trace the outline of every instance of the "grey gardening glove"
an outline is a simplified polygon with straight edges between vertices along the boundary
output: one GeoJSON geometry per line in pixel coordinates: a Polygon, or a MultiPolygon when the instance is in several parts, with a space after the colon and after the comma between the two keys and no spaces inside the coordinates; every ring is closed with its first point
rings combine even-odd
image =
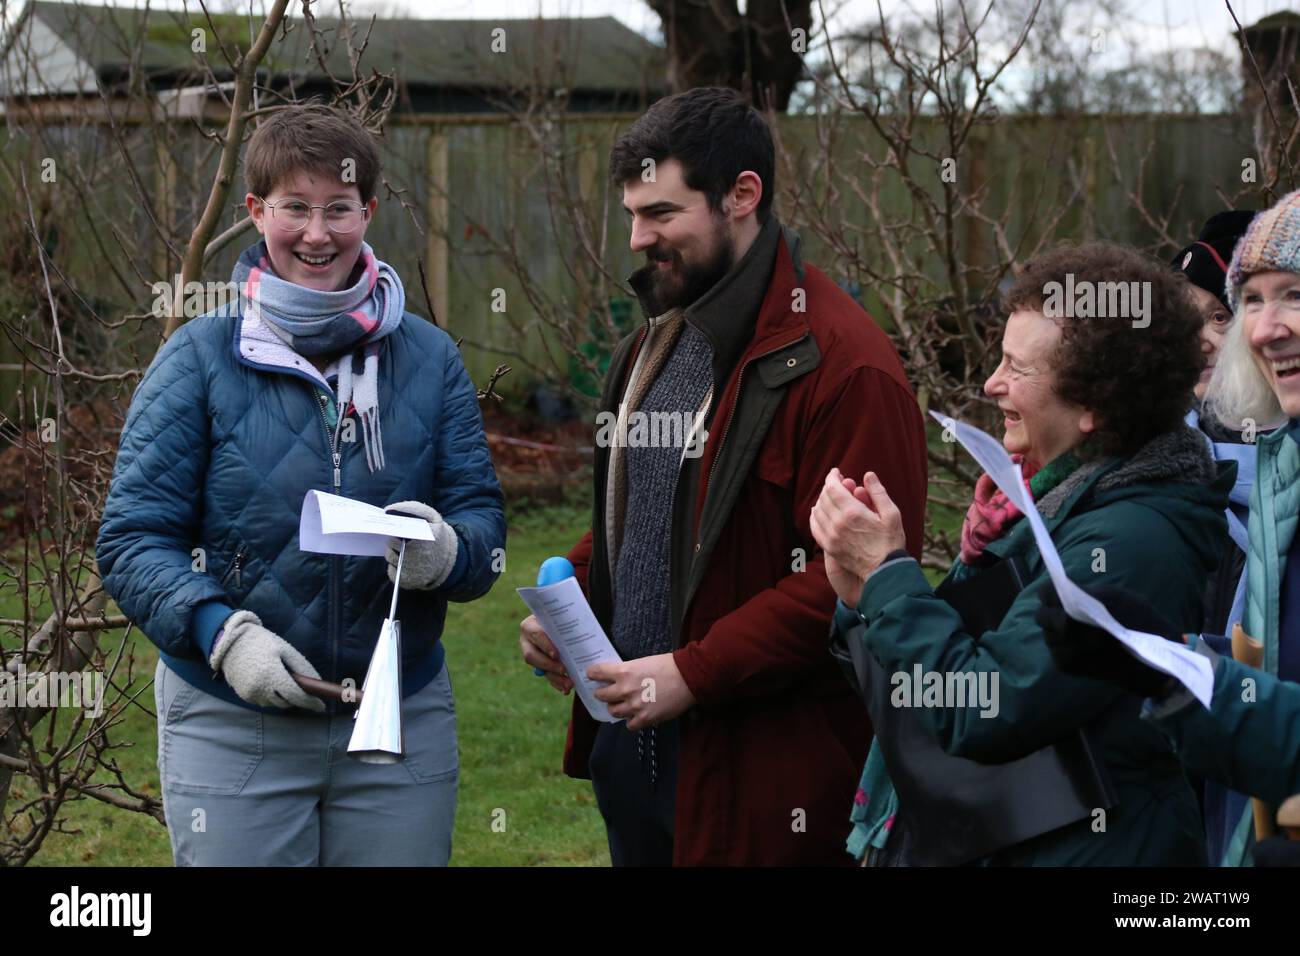
{"type": "MultiPolygon", "coordinates": [[[[454,530],[444,522],[438,511],[418,501],[407,501],[391,504],[385,508],[385,512],[421,518],[429,522],[435,535],[434,541],[408,540],[402,567],[401,587],[405,589],[433,590],[444,583],[454,567],[458,551],[458,543],[454,530]]],[[[388,578],[394,580],[402,539],[389,538],[387,545],[388,578]]]]}
{"type": "Polygon", "coordinates": [[[302,654],[282,638],[262,626],[259,618],[251,612],[240,609],[227,618],[209,661],[213,669],[222,673],[230,686],[241,699],[258,706],[284,708],[294,706],[315,711],[325,711],[324,701],[308,694],[293,681],[290,671],[312,678],[319,678],[318,672],[302,654]]]}

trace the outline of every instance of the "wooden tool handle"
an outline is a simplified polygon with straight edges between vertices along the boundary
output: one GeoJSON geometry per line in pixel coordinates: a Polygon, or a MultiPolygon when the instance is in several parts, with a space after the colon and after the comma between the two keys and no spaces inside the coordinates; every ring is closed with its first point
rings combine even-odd
{"type": "Polygon", "coordinates": [[[363,694],[361,690],[355,687],[347,688],[339,684],[290,672],[292,678],[306,692],[321,699],[349,703],[360,704],[363,694]]]}
{"type": "Polygon", "coordinates": [[[1231,640],[1232,658],[1251,667],[1258,668],[1262,665],[1264,656],[1264,647],[1262,642],[1252,637],[1246,633],[1239,622],[1233,624],[1231,640]]]}
{"type": "MultiPolygon", "coordinates": [[[[1258,668],[1262,665],[1264,657],[1264,648],[1263,643],[1247,634],[1241,626],[1240,621],[1233,624],[1231,646],[1233,659],[1254,668],[1258,668]]],[[[1256,798],[1252,798],[1252,810],[1257,841],[1277,835],[1273,809],[1270,805],[1256,798]]]]}
{"type": "Polygon", "coordinates": [[[1300,840],[1300,793],[1290,797],[1280,805],[1277,815],[1277,822],[1285,830],[1288,837],[1293,840],[1300,840]]]}

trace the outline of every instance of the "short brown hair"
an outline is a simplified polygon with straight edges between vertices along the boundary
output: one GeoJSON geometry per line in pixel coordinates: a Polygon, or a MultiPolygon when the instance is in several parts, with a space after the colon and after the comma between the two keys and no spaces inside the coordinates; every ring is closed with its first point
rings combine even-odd
{"type": "Polygon", "coordinates": [[[1096,290],[1102,283],[1135,282],[1146,284],[1150,291],[1146,326],[1138,326],[1124,317],[1054,317],[1061,325],[1063,335],[1053,360],[1056,393],[1064,400],[1092,410],[1097,418],[1097,429],[1078,451],[1082,455],[1130,455],[1153,438],[1176,427],[1192,405],[1194,387],[1205,361],[1200,348],[1201,316],[1188,292],[1188,284],[1166,265],[1131,248],[1100,240],[1058,246],[1028,262],[1002,299],[1007,313],[1023,310],[1044,313],[1050,282],[1066,286],[1068,273],[1075,289],[1088,281],[1096,290]]]}
{"type": "Polygon", "coordinates": [[[297,170],[305,170],[342,180],[345,169],[354,174],[348,181],[356,184],[362,202],[368,202],[375,194],[381,166],[378,149],[373,137],[358,121],[345,111],[322,104],[305,103],[290,106],[273,113],[259,124],[250,141],[245,159],[244,173],[248,191],[260,197],[267,196],[297,170]]]}
{"type": "Polygon", "coordinates": [[[681,161],[687,188],[704,193],[711,211],[720,212],[723,199],[730,191],[743,171],[755,171],[763,185],[756,213],[757,223],[766,223],[775,193],[775,150],[771,131],[765,119],[735,90],[723,87],[694,88],[656,101],[616,142],[610,154],[610,175],[613,182],[620,186],[642,175],[646,159],[659,163],[671,158],[681,161]]]}

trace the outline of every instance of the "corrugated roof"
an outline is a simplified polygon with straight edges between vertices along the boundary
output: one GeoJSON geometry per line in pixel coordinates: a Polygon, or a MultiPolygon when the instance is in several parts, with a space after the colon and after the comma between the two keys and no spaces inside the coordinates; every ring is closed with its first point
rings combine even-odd
{"type": "MultiPolygon", "coordinates": [[[[665,89],[664,50],[611,17],[594,18],[471,20],[375,19],[362,64],[365,70],[393,71],[410,87],[499,88],[533,84],[579,89],[636,92],[665,89]],[[504,53],[492,49],[497,30],[504,30],[504,53]]],[[[132,61],[132,47],[140,45],[140,62],[147,76],[159,78],[198,70],[191,46],[194,28],[205,30],[206,60],[220,79],[230,73],[203,13],[36,2],[31,10],[103,77],[123,73],[132,61]]],[[[292,72],[306,81],[324,76],[310,49],[308,33],[300,16],[289,16],[292,28],[286,38],[275,42],[262,66],[276,73],[292,72]]],[[[246,49],[262,21],[224,13],[211,18],[217,35],[246,49]]],[[[345,45],[339,41],[339,20],[321,17],[316,22],[334,47],[325,61],[336,76],[350,75],[345,45]]],[[[369,19],[352,20],[360,37],[365,34],[369,19]]]]}

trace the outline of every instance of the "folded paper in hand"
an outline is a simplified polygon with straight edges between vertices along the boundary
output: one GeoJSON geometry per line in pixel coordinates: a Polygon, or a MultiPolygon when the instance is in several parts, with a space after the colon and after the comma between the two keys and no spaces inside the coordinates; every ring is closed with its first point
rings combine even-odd
{"type": "Polygon", "coordinates": [[[1024,513],[1030,524],[1035,541],[1066,613],[1072,618],[1105,630],[1122,643],[1128,651],[1150,666],[1176,678],[1206,707],[1210,706],[1213,689],[1213,669],[1208,659],[1184,646],[1158,636],[1125,628],[1110,613],[1103,604],[1068,578],[1056,549],[1031,496],[1025,486],[1020,466],[1011,460],[1000,442],[974,427],[932,411],[931,415],[964,447],[1017,508],[1024,513]]]}
{"type": "Polygon", "coordinates": [[[434,540],[435,536],[429,522],[421,518],[391,514],[374,505],[314,490],[305,496],[301,512],[299,534],[301,550],[328,554],[385,556],[387,540],[391,537],[418,540],[434,540]]]}
{"type": "Polygon", "coordinates": [[[599,721],[612,723],[621,720],[611,715],[607,704],[595,697],[594,692],[609,683],[593,681],[586,677],[587,668],[598,663],[620,662],[621,658],[609,640],[575,578],[569,577],[553,584],[537,587],[519,587],[517,591],[550,638],[580,698],[593,718],[599,721]]]}

